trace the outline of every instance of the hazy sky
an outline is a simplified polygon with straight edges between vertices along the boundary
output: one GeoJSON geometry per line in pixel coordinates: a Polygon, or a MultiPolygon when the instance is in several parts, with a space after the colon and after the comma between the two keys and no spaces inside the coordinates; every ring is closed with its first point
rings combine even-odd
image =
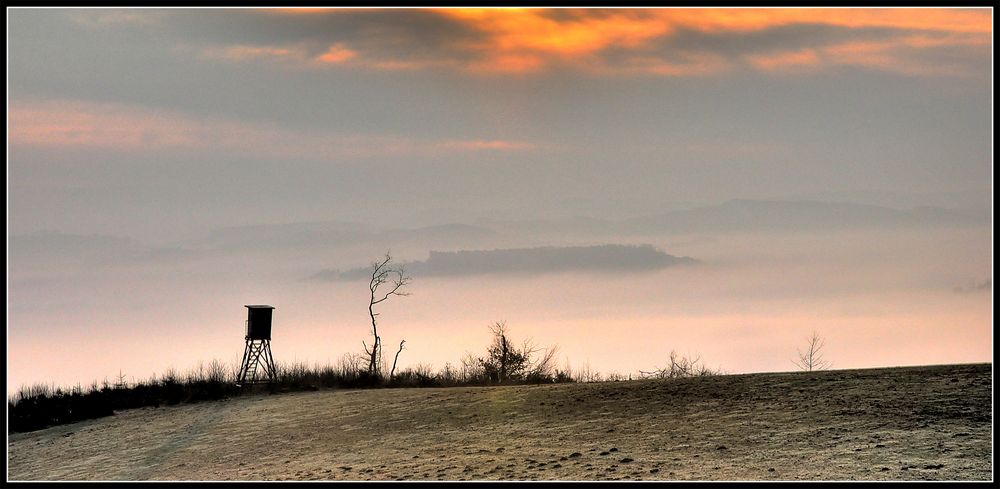
{"type": "Polygon", "coordinates": [[[392,248],[403,261],[426,261],[430,252],[557,246],[648,244],[665,253],[698,259],[702,268],[542,273],[532,276],[415,276],[413,295],[387,306],[385,343],[408,339],[401,362],[454,363],[467,350],[483,350],[491,321],[506,318],[514,334],[558,344],[569,362],[625,372],[647,369],[673,349],[701,352],[708,362],[731,371],[786,370],[803,336],[821,328],[840,367],[992,360],[992,9],[298,9],[8,9],[8,382],[83,382],[124,371],[138,377],[241,353],[242,304],[275,304],[275,358],[325,363],[358,348],[365,334],[365,284],[308,280],[322,270],[358,268],[392,248]],[[778,202],[789,221],[757,221],[778,211],[757,201],[778,202]],[[856,207],[820,211],[805,202],[849,203],[856,207]],[[637,331],[651,339],[635,350],[637,331]]]}

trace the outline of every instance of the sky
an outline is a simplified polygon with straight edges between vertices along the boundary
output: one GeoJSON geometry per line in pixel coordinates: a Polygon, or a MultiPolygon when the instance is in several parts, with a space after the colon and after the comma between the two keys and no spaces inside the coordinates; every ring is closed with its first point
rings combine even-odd
{"type": "Polygon", "coordinates": [[[466,352],[485,352],[491,322],[505,319],[513,336],[560,348],[560,365],[633,375],[660,366],[674,348],[731,373],[794,370],[795,351],[814,330],[824,335],[835,368],[992,361],[992,9],[128,9],[8,8],[7,205],[7,392],[33,382],[69,385],[125,375],[137,379],[218,359],[234,363],[242,353],[243,304],[274,304],[274,354],[277,361],[332,364],[367,340],[367,283],[349,273],[390,252],[413,270],[412,295],[387,301],[381,317],[386,345],[407,339],[400,365],[455,365],[466,352]]]}

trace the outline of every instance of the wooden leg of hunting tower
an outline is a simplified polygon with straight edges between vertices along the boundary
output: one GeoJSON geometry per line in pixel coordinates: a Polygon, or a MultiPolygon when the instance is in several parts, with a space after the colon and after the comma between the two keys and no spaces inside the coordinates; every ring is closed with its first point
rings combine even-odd
{"type": "Polygon", "coordinates": [[[268,368],[269,378],[271,382],[275,382],[277,379],[276,365],[275,365],[272,352],[270,345],[270,341],[267,341],[266,348],[267,366],[268,368]]]}
{"type": "Polygon", "coordinates": [[[236,384],[241,387],[245,382],[245,377],[247,369],[247,364],[249,357],[251,349],[251,345],[249,341],[247,341],[244,352],[239,371],[237,375],[236,384]]]}

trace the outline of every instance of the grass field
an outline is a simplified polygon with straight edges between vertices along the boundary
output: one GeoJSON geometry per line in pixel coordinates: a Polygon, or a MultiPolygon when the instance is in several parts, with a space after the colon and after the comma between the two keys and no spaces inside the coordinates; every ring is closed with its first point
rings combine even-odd
{"type": "Polygon", "coordinates": [[[256,396],[173,406],[122,411],[113,416],[8,436],[8,480],[739,480],[992,480],[992,364],[898,368],[734,375],[682,379],[527,386],[333,390],[256,396]]]}

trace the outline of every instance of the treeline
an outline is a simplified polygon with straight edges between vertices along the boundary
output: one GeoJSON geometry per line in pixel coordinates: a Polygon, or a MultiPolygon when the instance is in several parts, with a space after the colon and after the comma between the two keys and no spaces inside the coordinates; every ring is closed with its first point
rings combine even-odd
{"type": "MultiPolygon", "coordinates": [[[[22,387],[8,402],[8,433],[26,432],[52,426],[113,415],[115,411],[232,398],[260,390],[273,393],[340,388],[439,387],[564,383],[632,380],[632,376],[613,373],[604,375],[590,370],[589,364],[573,371],[568,364],[562,368],[555,366],[557,347],[539,348],[527,340],[516,346],[502,321],[490,326],[494,339],[482,357],[467,352],[457,365],[447,363],[437,372],[428,364],[419,364],[388,376],[372,375],[368,368],[368,357],[359,353],[345,353],[335,365],[309,366],[303,363],[277,363],[275,382],[242,388],[234,382],[239,367],[215,360],[207,365],[202,364],[182,375],[171,369],[162,376],[136,382],[126,382],[123,374],[114,382],[92,383],[87,389],[80,386],[66,389],[40,384],[22,387]]],[[[671,377],[711,375],[717,373],[671,352],[671,374],[640,372],[641,377],[671,377]]]]}
{"type": "Polygon", "coordinates": [[[534,349],[519,350],[512,348],[504,356],[475,358],[467,354],[458,368],[449,363],[436,373],[430,365],[420,364],[389,376],[372,376],[368,372],[363,354],[345,354],[336,365],[316,366],[311,367],[303,363],[277,363],[275,382],[241,388],[234,383],[238,366],[228,366],[217,360],[181,375],[172,370],[161,377],[127,383],[122,376],[115,382],[92,383],[88,388],[78,385],[69,389],[41,384],[22,387],[8,402],[8,433],[26,432],[57,425],[109,416],[120,410],[225,399],[261,390],[271,393],[316,390],[325,388],[433,387],[474,386],[509,384],[573,382],[573,378],[566,372],[553,368],[554,349],[537,360],[532,359],[534,349]]]}
{"type": "Polygon", "coordinates": [[[85,388],[79,385],[66,389],[40,384],[23,387],[13,397],[8,399],[8,433],[31,431],[50,426],[109,416],[119,410],[221,399],[239,394],[241,389],[233,383],[234,376],[229,373],[233,370],[216,360],[211,363],[207,369],[202,366],[182,376],[171,370],[159,378],[153,377],[147,380],[129,383],[121,376],[114,385],[105,380],[100,386],[96,382],[85,388]]]}

